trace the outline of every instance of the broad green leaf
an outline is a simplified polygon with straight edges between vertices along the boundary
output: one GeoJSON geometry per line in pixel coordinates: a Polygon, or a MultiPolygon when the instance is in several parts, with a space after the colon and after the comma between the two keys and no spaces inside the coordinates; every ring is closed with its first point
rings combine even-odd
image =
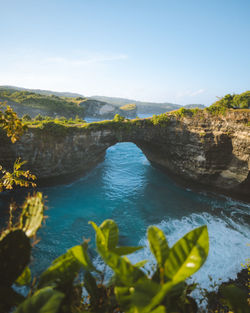
{"type": "Polygon", "coordinates": [[[161,230],[155,226],[150,226],[148,229],[148,239],[150,248],[156,259],[159,267],[163,267],[166,260],[168,256],[170,250],[165,236],[162,230],[161,230]]]}
{"type": "Polygon", "coordinates": [[[172,285],[171,283],[162,286],[150,280],[146,281],[142,281],[137,283],[132,287],[115,287],[115,293],[118,301],[122,309],[127,312],[131,312],[150,313],[155,310],[158,312],[166,312],[161,309],[165,308],[162,306],[158,307],[161,303],[164,298],[169,290],[171,289],[172,285]]]}
{"type": "Polygon", "coordinates": [[[141,312],[146,306],[150,304],[151,301],[155,296],[159,290],[161,286],[155,283],[150,280],[146,280],[148,281],[144,281],[136,283],[133,287],[115,287],[115,293],[118,301],[122,309],[127,312],[141,312]]]}
{"type": "Polygon", "coordinates": [[[59,309],[61,302],[64,297],[64,294],[58,291],[53,290],[51,287],[47,287],[37,291],[32,297],[28,298],[20,305],[18,307],[15,313],[57,313],[59,309]]]}
{"type": "Polygon", "coordinates": [[[139,312],[148,305],[149,305],[154,298],[157,294],[160,291],[161,287],[160,285],[150,280],[146,281],[144,281],[136,283],[133,288],[133,292],[131,294],[133,306],[134,304],[139,310],[139,312]]]}
{"type": "Polygon", "coordinates": [[[130,286],[132,285],[140,279],[147,280],[147,278],[143,271],[142,271],[138,268],[132,265],[128,260],[113,253],[108,251],[101,251],[100,254],[102,257],[104,261],[115,273],[119,278],[122,283],[126,286],[130,286]]]}
{"type": "Polygon", "coordinates": [[[193,230],[188,233],[182,238],[171,248],[167,259],[164,266],[165,270],[165,274],[168,278],[176,283],[184,280],[195,273],[203,264],[208,256],[209,246],[209,239],[208,235],[207,226],[202,226],[193,230]]]}
{"type": "Polygon", "coordinates": [[[82,245],[78,245],[73,247],[53,261],[51,266],[41,274],[39,283],[39,287],[44,286],[51,284],[63,285],[63,284],[72,282],[79,272],[82,266],[85,270],[95,271],[99,272],[94,266],[91,261],[87,252],[88,247],[88,243],[85,241],[82,245]]]}
{"type": "Polygon", "coordinates": [[[104,235],[100,228],[93,222],[91,221],[88,223],[91,224],[94,229],[96,233],[96,241],[97,251],[102,250],[106,248],[106,240],[104,235]]]}
{"type": "Polygon", "coordinates": [[[30,283],[31,279],[31,272],[28,266],[27,266],[22,273],[17,279],[15,282],[16,284],[20,286],[27,285],[30,283]]]}
{"type": "Polygon", "coordinates": [[[166,310],[164,306],[160,306],[158,307],[149,313],[166,313],[166,310]]]}
{"type": "Polygon", "coordinates": [[[52,263],[52,265],[41,274],[39,281],[39,288],[45,286],[57,284],[55,285],[60,286],[73,282],[73,281],[78,274],[81,268],[81,265],[78,260],[74,257],[72,253],[67,252],[67,253],[61,256],[56,260],[52,263]]]}
{"type": "Polygon", "coordinates": [[[158,291],[156,295],[152,298],[150,302],[140,313],[149,313],[159,305],[160,305],[163,300],[166,296],[168,292],[170,292],[173,287],[175,284],[171,281],[170,281],[161,286],[161,287],[158,291]]]}
{"type": "Polygon", "coordinates": [[[136,247],[122,246],[120,247],[116,247],[113,249],[111,251],[121,256],[123,255],[127,255],[139,250],[143,248],[142,246],[136,247]]]}
{"type": "Polygon", "coordinates": [[[81,245],[79,245],[75,246],[69,250],[69,252],[71,251],[74,256],[81,264],[85,269],[92,270],[96,270],[96,269],[92,263],[87,252],[88,247],[88,243],[86,241],[81,245]]]}
{"type": "Polygon", "coordinates": [[[117,224],[112,220],[108,219],[101,224],[100,228],[105,238],[105,243],[106,249],[111,250],[115,248],[118,243],[119,236],[119,232],[117,224]]]}
{"type": "Polygon", "coordinates": [[[121,307],[125,312],[132,311],[133,309],[131,294],[131,288],[129,287],[115,287],[114,291],[116,296],[116,298],[121,307]]]}

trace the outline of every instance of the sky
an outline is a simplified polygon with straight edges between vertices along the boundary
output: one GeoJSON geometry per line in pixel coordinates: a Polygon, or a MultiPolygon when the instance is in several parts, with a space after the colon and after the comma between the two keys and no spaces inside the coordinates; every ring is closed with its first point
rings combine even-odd
{"type": "Polygon", "coordinates": [[[129,98],[142,101],[167,102],[182,104],[201,103],[209,105],[227,93],[240,93],[250,89],[250,0],[42,0],[0,0],[0,85],[12,85],[22,87],[76,92],[88,96],[98,95],[129,98]]]}

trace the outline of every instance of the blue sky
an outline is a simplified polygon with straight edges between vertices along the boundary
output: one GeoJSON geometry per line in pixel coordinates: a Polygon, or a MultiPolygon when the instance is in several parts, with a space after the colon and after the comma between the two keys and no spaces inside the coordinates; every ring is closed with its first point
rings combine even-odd
{"type": "Polygon", "coordinates": [[[183,104],[194,103],[210,104],[216,100],[216,96],[222,96],[228,93],[239,93],[250,89],[250,0],[95,0],[62,0],[24,1],[0,0],[0,85],[14,85],[23,87],[78,92],[88,96],[95,95],[116,96],[148,101],[171,102],[183,104]]]}

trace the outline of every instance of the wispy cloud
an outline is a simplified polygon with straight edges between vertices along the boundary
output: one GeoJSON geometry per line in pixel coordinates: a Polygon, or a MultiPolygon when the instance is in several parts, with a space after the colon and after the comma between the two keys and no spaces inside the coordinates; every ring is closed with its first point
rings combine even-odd
{"type": "Polygon", "coordinates": [[[125,54],[118,54],[116,55],[96,55],[88,57],[79,58],[75,58],[57,57],[50,57],[43,60],[47,63],[51,63],[64,65],[75,66],[82,66],[92,64],[110,62],[114,61],[125,60],[129,57],[125,54]]]}
{"type": "Polygon", "coordinates": [[[204,93],[207,90],[203,89],[199,89],[195,91],[189,90],[184,91],[180,92],[176,95],[176,98],[190,97],[194,97],[204,93]]]}
{"type": "Polygon", "coordinates": [[[191,93],[190,94],[191,97],[196,96],[205,92],[205,89],[200,89],[191,93]]]}

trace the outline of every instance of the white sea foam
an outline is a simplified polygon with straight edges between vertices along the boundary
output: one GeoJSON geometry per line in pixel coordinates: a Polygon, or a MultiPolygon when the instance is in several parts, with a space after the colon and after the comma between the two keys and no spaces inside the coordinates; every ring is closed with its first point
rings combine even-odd
{"type": "MultiPolygon", "coordinates": [[[[210,290],[212,289],[209,277],[210,275],[213,282],[217,283],[228,280],[229,278],[236,279],[237,274],[241,269],[241,264],[245,263],[250,254],[250,249],[247,245],[249,244],[250,230],[248,227],[237,224],[237,222],[228,218],[224,220],[221,218],[213,216],[208,213],[203,213],[201,214],[191,214],[190,216],[179,219],[170,219],[164,220],[156,226],[163,230],[166,235],[169,245],[171,246],[184,235],[191,230],[204,224],[208,225],[210,248],[208,257],[205,263],[199,271],[193,275],[192,280],[198,282],[202,288],[210,290]]],[[[150,252],[146,236],[140,240],[140,244],[146,248],[130,256],[130,259],[134,264],[140,260],[145,259],[150,260],[144,268],[148,271],[155,262],[154,258],[150,252]]]]}

